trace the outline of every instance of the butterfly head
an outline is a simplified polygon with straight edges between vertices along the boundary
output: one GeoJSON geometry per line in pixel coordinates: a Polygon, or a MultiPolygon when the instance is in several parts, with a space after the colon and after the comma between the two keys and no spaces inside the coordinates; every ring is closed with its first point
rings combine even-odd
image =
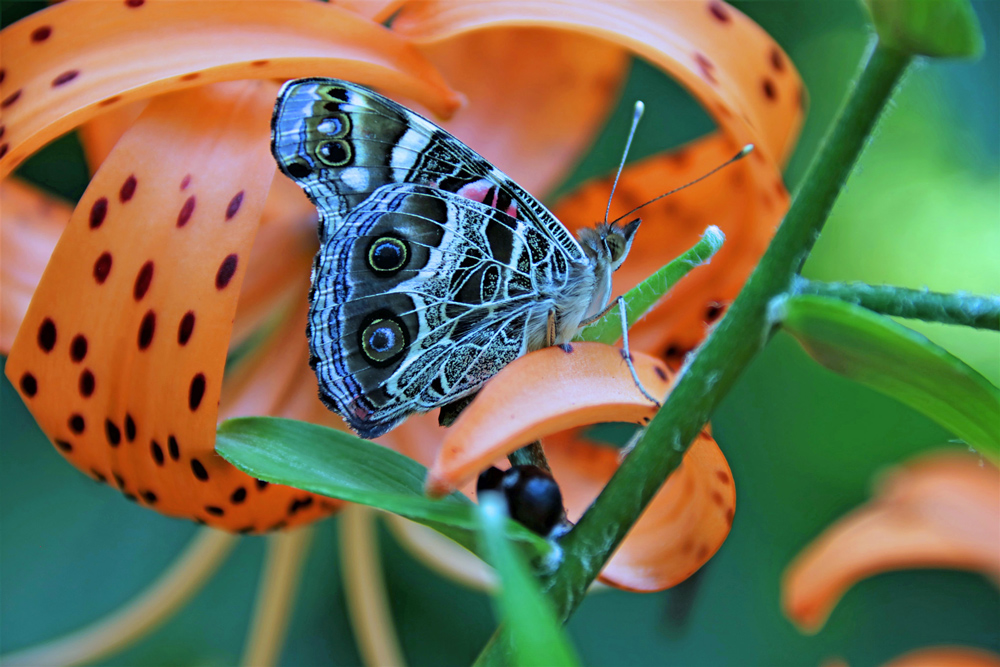
{"type": "Polygon", "coordinates": [[[593,264],[602,269],[608,268],[612,273],[621,266],[627,256],[641,220],[637,218],[624,225],[620,225],[615,222],[607,223],[603,222],[599,223],[593,228],[580,229],[579,238],[585,252],[593,264]]]}

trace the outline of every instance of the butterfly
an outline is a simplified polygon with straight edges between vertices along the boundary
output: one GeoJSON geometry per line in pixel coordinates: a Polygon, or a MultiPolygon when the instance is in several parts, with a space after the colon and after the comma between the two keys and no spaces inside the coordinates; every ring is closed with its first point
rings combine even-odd
{"type": "Polygon", "coordinates": [[[408,416],[448,404],[473,393],[511,361],[534,349],[568,343],[583,324],[602,314],[611,296],[611,275],[625,260],[640,222],[638,218],[624,225],[602,222],[574,237],[544,205],[461,141],[422,116],[377,93],[353,83],[326,77],[287,81],[279,93],[272,120],[272,152],[281,171],[301,187],[319,210],[319,249],[312,268],[308,326],[311,365],[318,378],[320,398],[361,436],[372,439],[392,429],[408,416]]]}

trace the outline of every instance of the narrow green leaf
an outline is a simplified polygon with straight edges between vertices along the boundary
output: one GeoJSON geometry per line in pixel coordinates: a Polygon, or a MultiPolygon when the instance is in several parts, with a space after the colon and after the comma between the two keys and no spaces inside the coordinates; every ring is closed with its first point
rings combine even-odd
{"type": "Polygon", "coordinates": [[[500,584],[495,601],[499,618],[509,629],[514,652],[514,665],[522,666],[535,665],[542,667],[579,665],[579,661],[568,638],[557,619],[551,602],[541,591],[526,562],[511,546],[503,532],[506,515],[506,506],[499,493],[487,493],[480,499],[479,514],[483,551],[499,576],[500,584]]]}
{"type": "MultiPolygon", "coordinates": [[[[628,325],[630,327],[656,304],[665,294],[691,270],[709,262],[722,246],[725,238],[723,233],[717,226],[710,226],[705,231],[700,241],[683,254],[659,269],[624,295],[628,325]]],[[[622,325],[618,308],[614,307],[599,320],[581,330],[574,339],[575,341],[598,342],[613,344],[622,337],[622,325]]]]}
{"type": "Polygon", "coordinates": [[[977,58],[983,54],[984,41],[978,20],[969,0],[866,0],[880,39],[885,45],[905,53],[944,58],[977,58]]]}
{"type": "Polygon", "coordinates": [[[831,370],[876,389],[916,409],[950,430],[968,444],[995,461],[1000,460],[1000,390],[962,361],[917,333],[885,317],[858,306],[833,299],[815,296],[794,296],[779,305],[779,317],[785,327],[812,357],[831,370]]]}
{"type": "MultiPolygon", "coordinates": [[[[477,548],[475,505],[458,492],[437,501],[426,497],[423,490],[426,468],[417,462],[394,451],[350,434],[310,423],[269,417],[249,417],[229,420],[220,425],[217,432],[216,451],[232,464],[256,478],[351,502],[369,505],[405,517],[433,528],[473,551],[477,548]]],[[[512,521],[507,523],[507,536],[526,547],[533,556],[546,554],[552,547],[543,539],[512,521]]]]}

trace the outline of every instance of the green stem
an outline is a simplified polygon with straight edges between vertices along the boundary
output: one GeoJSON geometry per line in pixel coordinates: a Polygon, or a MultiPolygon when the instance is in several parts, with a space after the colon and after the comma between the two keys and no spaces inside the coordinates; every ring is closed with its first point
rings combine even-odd
{"type": "Polygon", "coordinates": [[[948,294],[883,285],[871,285],[863,283],[826,283],[799,278],[795,281],[794,290],[796,294],[810,294],[836,298],[885,315],[994,330],[1000,330],[1000,296],[981,296],[962,293],[948,294]]]}

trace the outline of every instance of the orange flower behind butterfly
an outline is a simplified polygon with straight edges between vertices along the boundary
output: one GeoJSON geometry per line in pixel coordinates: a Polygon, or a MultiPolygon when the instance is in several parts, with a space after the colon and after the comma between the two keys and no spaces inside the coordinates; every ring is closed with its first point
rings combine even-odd
{"type": "MultiPolygon", "coordinates": [[[[330,423],[333,419],[316,398],[315,380],[308,368],[304,324],[310,259],[315,250],[315,213],[293,185],[274,175],[267,123],[280,78],[326,75],[358,81],[445,117],[467,102],[445,126],[535,195],[543,197],[569,172],[615,105],[632,53],[674,75],[716,119],[718,131],[673,153],[648,158],[625,169],[611,217],[715,167],[748,142],[758,146],[751,159],[644,210],[638,240],[614,284],[618,294],[693,243],[708,224],[720,225],[729,240],[712,265],[695,271],[634,333],[633,345],[676,364],[735,295],[766,245],[788,202],[778,167],[790,152],[801,120],[802,83],[781,50],[751,21],[723,3],[357,3],[360,11],[319,2],[186,3],[129,0],[119,3],[65,2],[31,16],[4,30],[0,177],[53,137],[78,126],[96,175],[54,244],[68,212],[12,180],[4,183],[1,349],[11,352],[5,371],[48,436],[73,465],[159,511],[234,530],[262,531],[312,520],[332,511],[335,505],[292,489],[259,484],[229,466],[212,452],[216,421],[233,416],[263,413],[330,423]],[[267,335],[222,381],[227,353],[257,332],[267,335]],[[70,39],[74,25],[89,25],[88,40],[70,39]],[[391,31],[376,23],[394,15],[391,31]]],[[[616,556],[619,573],[606,579],[637,591],[662,588],[688,576],[722,544],[734,514],[732,481],[724,459],[707,431],[661,494],[645,517],[616,556]]],[[[601,354],[581,345],[565,382],[516,418],[541,435],[615,416],[569,409],[574,397],[616,382],[625,369],[598,360],[601,354]]],[[[563,434],[550,452],[572,516],[577,516],[615,468],[615,453],[563,434]]],[[[554,209],[571,230],[602,218],[609,187],[604,181],[586,185],[554,209]]],[[[497,378],[495,393],[515,402],[528,395],[530,378],[547,376],[550,350],[524,357],[497,378]],[[508,393],[516,369],[523,393],[508,393]]],[[[421,417],[390,433],[391,443],[429,464],[441,441],[421,417]]],[[[484,465],[519,443],[479,441],[474,454],[463,454],[467,440],[446,451],[484,465]]],[[[455,433],[482,427],[484,401],[475,401],[455,433]]],[[[637,366],[652,378],[667,371],[653,356],[638,356],[637,366]]],[[[650,415],[636,408],[628,418],[640,422],[650,415]]]]}

